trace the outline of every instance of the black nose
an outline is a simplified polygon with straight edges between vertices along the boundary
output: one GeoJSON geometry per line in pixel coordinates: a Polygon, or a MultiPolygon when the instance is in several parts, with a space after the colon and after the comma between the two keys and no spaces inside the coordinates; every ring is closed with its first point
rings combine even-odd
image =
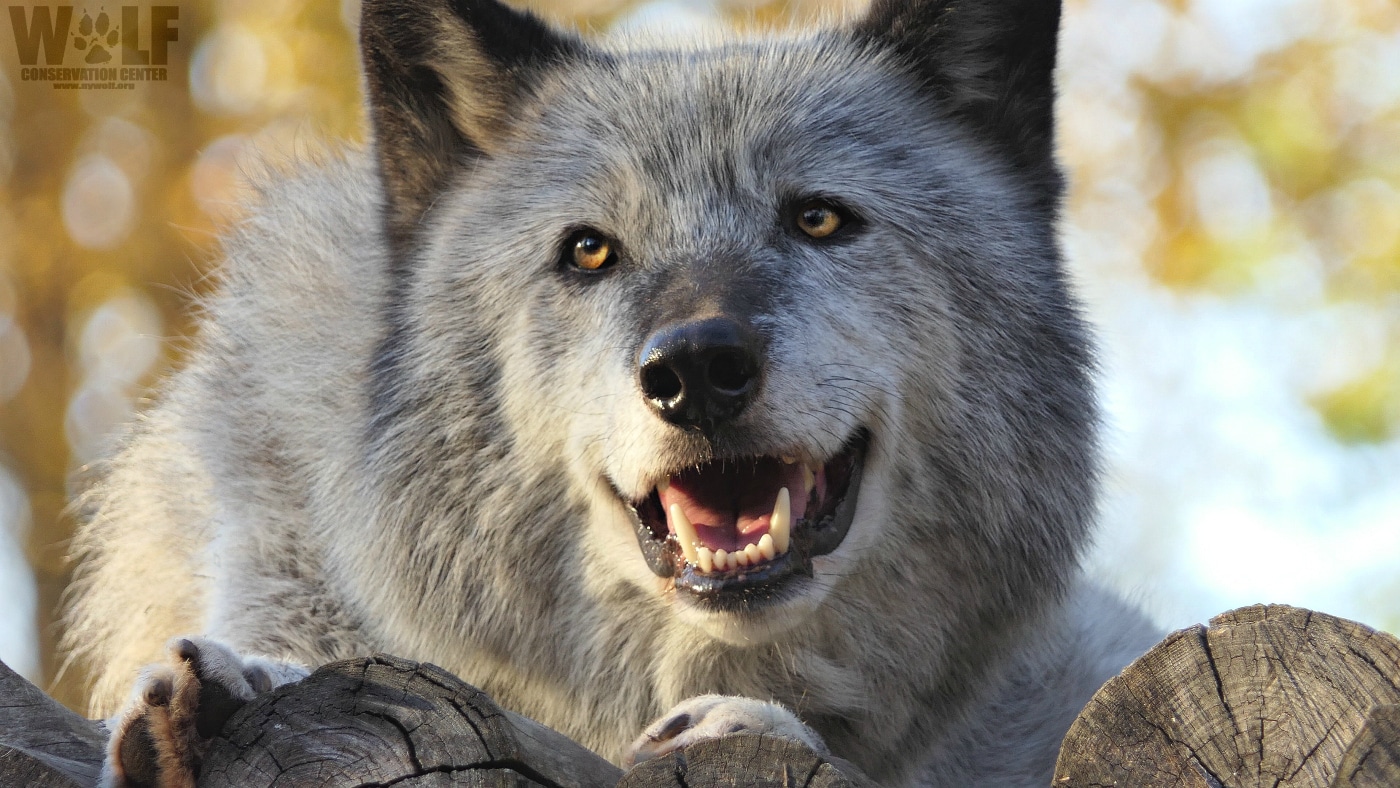
{"type": "Polygon", "coordinates": [[[762,361],[759,336],[731,318],[716,317],[664,327],[649,337],[638,355],[640,387],[647,401],[664,420],[681,427],[709,429],[738,415],[749,402],[758,387],[762,361]]]}

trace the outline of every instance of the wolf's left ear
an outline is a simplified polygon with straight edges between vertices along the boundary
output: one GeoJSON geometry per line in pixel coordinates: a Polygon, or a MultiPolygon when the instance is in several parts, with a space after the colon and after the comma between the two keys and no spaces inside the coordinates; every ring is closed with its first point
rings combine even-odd
{"type": "Polygon", "coordinates": [[[360,39],[375,148],[385,192],[387,226],[391,245],[400,259],[411,243],[424,212],[432,205],[457,166],[496,149],[507,132],[513,111],[551,65],[585,52],[580,40],[553,30],[532,15],[512,9],[495,0],[363,0],[360,39]]]}
{"type": "Polygon", "coordinates": [[[1053,158],[1054,136],[1053,79],[1060,14],[1060,0],[876,0],[867,16],[856,27],[857,35],[882,48],[891,49],[946,109],[991,137],[1032,181],[1049,188],[1052,199],[1061,186],[1053,158]]]}

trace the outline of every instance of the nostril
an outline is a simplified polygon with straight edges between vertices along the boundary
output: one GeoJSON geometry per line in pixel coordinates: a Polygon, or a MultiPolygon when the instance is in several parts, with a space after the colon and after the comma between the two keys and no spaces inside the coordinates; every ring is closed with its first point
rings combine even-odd
{"type": "Polygon", "coordinates": [[[753,379],[754,373],[747,354],[738,349],[726,349],[713,355],[706,369],[706,381],[715,390],[729,394],[737,394],[743,392],[753,379]]]}
{"type": "Polygon", "coordinates": [[[641,376],[641,383],[644,393],[650,398],[660,400],[672,400],[683,392],[683,383],[678,374],[668,366],[663,364],[653,364],[643,368],[641,376]]]}
{"type": "Polygon", "coordinates": [[[733,419],[743,411],[761,384],[763,362],[761,338],[744,324],[729,318],[716,317],[664,326],[650,336],[637,353],[637,383],[650,408],[662,419],[676,426],[708,430],[733,419]]]}

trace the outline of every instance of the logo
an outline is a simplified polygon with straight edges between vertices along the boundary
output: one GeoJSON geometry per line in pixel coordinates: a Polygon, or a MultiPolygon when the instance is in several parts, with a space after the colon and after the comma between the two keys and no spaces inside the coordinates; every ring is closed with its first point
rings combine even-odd
{"type": "Polygon", "coordinates": [[[8,6],[8,10],[19,61],[21,82],[52,82],[54,89],[133,89],[138,82],[167,81],[169,45],[179,40],[177,24],[180,10],[178,6],[118,6],[110,14],[104,6],[94,15],[85,8],[74,26],[75,7],[71,5],[8,6]]]}

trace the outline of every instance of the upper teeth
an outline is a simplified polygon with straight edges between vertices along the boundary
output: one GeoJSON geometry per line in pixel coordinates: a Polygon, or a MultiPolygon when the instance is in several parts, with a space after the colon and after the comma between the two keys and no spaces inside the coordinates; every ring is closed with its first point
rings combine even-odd
{"type": "Polygon", "coordinates": [[[700,545],[697,531],[687,518],[681,506],[677,503],[671,503],[670,510],[673,527],[679,544],[688,563],[693,564],[700,564],[699,550],[707,549],[700,545]]]}
{"type": "Polygon", "coordinates": [[[779,491],[771,517],[768,534],[772,536],[775,553],[782,554],[789,550],[791,528],[792,522],[790,493],[787,488],[783,487],[779,491]]]}

